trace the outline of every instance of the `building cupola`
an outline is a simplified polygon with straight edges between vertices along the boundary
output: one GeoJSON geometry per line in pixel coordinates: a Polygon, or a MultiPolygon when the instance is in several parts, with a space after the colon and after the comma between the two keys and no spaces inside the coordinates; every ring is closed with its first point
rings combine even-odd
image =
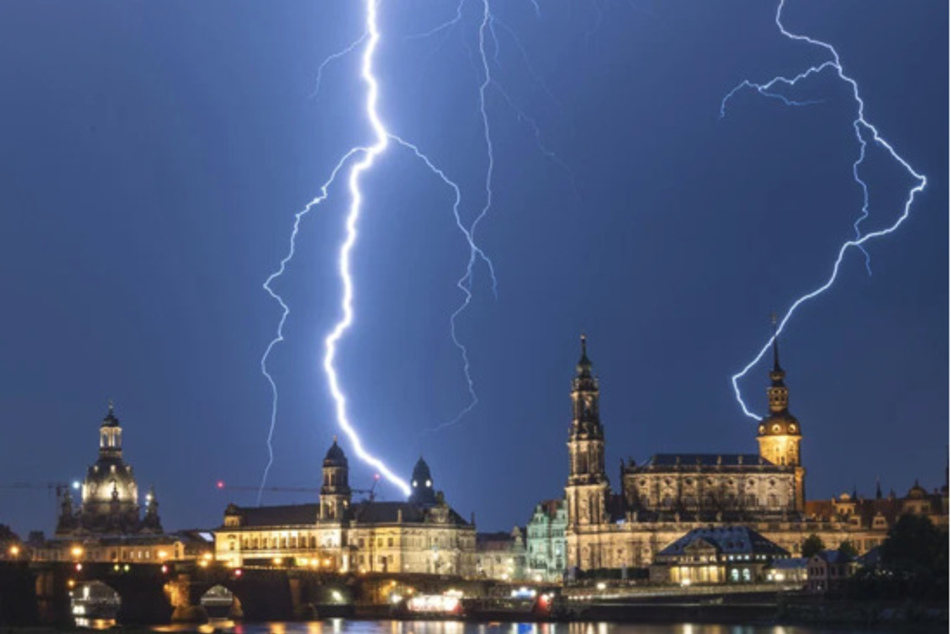
{"type": "Polygon", "coordinates": [[[421,455],[413,469],[411,481],[411,493],[408,500],[412,503],[421,504],[435,504],[437,501],[430,468],[421,455]]]}
{"type": "Polygon", "coordinates": [[[788,410],[789,396],[788,389],[784,382],[786,374],[780,364],[776,315],[773,315],[773,366],[769,373],[770,385],[767,389],[769,412],[760,422],[758,429],[758,440],[761,459],[778,466],[793,467],[795,474],[795,499],[797,511],[804,511],[805,493],[805,469],[802,465],[801,447],[802,439],[802,431],[799,421],[788,410]]]}
{"type": "Polygon", "coordinates": [[[349,486],[348,461],[344,452],[337,442],[336,436],[334,436],[332,446],[328,449],[322,464],[322,485],[320,491],[320,518],[324,520],[342,521],[351,502],[351,490],[349,486]]]}
{"type": "Polygon", "coordinates": [[[100,427],[100,459],[122,459],[122,430],[119,420],[115,415],[114,410],[114,402],[110,400],[108,406],[108,411],[106,416],[102,420],[100,427]]]}

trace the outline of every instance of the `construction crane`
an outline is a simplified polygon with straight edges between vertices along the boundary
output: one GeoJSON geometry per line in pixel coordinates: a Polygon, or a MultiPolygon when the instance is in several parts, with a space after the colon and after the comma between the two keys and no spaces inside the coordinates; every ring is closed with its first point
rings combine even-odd
{"type": "MultiPolygon", "coordinates": [[[[319,494],[321,489],[313,487],[285,487],[279,486],[263,487],[240,485],[233,485],[227,484],[222,480],[218,480],[215,487],[219,490],[246,491],[264,491],[280,493],[315,493],[319,494]]],[[[355,488],[349,489],[355,493],[366,494],[368,502],[374,502],[377,497],[375,489],[381,478],[380,474],[374,474],[373,479],[373,483],[369,489],[355,488]]]]}
{"type": "Polygon", "coordinates": [[[45,489],[56,492],[57,497],[61,497],[63,493],[71,488],[78,490],[81,485],[79,481],[73,481],[72,484],[61,482],[42,482],[38,483],[30,482],[17,482],[0,484],[0,488],[7,489],[45,489]]]}

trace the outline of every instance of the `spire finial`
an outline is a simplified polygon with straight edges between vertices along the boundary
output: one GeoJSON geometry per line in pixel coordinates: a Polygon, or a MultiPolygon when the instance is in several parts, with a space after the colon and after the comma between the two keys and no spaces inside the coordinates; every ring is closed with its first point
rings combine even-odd
{"type": "Polygon", "coordinates": [[[336,444],[338,439],[337,435],[335,433],[333,436],[333,443],[336,444]]]}
{"type": "Polygon", "coordinates": [[[108,410],[111,415],[114,411],[114,402],[112,398],[108,398],[108,410]]]}
{"type": "Polygon", "coordinates": [[[778,336],[777,326],[778,322],[778,317],[775,312],[771,314],[771,319],[773,334],[773,343],[774,371],[781,371],[779,359],[778,336]]]}

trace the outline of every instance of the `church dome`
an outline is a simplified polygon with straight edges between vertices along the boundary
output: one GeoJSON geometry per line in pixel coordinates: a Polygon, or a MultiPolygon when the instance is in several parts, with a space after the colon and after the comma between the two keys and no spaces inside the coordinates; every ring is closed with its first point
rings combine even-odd
{"type": "Polygon", "coordinates": [[[787,411],[782,412],[773,413],[762,420],[757,431],[759,436],[802,436],[801,427],[798,420],[787,411]]]}
{"type": "Polygon", "coordinates": [[[348,461],[345,454],[338,444],[335,437],[333,443],[328,450],[324,459],[324,467],[328,467],[335,466],[344,467],[348,466],[348,461]]]}
{"type": "Polygon", "coordinates": [[[927,495],[927,491],[922,487],[920,485],[916,478],[914,485],[908,492],[906,497],[912,499],[924,499],[927,495]]]}

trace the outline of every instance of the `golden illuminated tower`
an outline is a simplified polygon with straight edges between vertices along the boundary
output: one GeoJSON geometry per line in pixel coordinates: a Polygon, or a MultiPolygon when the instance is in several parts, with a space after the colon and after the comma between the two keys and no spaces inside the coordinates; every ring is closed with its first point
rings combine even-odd
{"type": "Polygon", "coordinates": [[[789,392],[784,382],[785,374],[779,362],[778,338],[774,333],[773,344],[774,365],[770,373],[771,385],[767,390],[770,412],[761,422],[758,429],[758,439],[761,457],[775,465],[795,467],[795,506],[800,512],[804,510],[805,494],[804,488],[805,472],[801,459],[801,447],[802,435],[800,423],[788,410],[789,392]]]}
{"type": "Polygon", "coordinates": [[[601,524],[606,521],[606,502],[608,491],[608,483],[604,468],[604,436],[599,413],[599,394],[598,381],[592,372],[592,365],[586,354],[586,337],[581,335],[582,355],[576,367],[576,375],[572,382],[571,396],[573,408],[573,417],[568,444],[570,460],[570,471],[566,493],[569,523],[573,525],[601,524]]]}

